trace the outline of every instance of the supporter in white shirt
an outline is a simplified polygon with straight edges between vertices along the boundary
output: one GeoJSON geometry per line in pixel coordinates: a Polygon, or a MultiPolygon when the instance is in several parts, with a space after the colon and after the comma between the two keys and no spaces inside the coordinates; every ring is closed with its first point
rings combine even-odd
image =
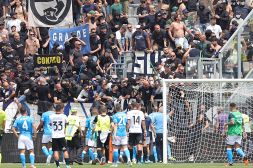
{"type": "Polygon", "coordinates": [[[116,31],[116,40],[117,40],[120,47],[120,51],[123,52],[121,51],[125,51],[126,45],[126,40],[125,36],[126,30],[126,26],[123,26],[119,29],[121,30],[116,31]]]}
{"type": "Polygon", "coordinates": [[[21,27],[20,28],[20,23],[23,22],[19,19],[17,19],[17,13],[13,12],[15,13],[12,13],[10,14],[12,18],[10,18],[12,19],[8,21],[6,27],[7,28],[9,32],[11,32],[11,28],[12,26],[16,26],[16,27],[17,32],[19,32],[21,27]]]}
{"type": "Polygon", "coordinates": [[[132,36],[136,29],[135,30],[131,24],[128,24],[127,26],[127,30],[125,35],[127,42],[126,46],[130,46],[125,48],[127,49],[125,50],[130,50],[131,52],[132,48],[132,36]]]}
{"type": "Polygon", "coordinates": [[[210,24],[207,28],[207,30],[211,30],[214,34],[215,32],[216,38],[220,39],[220,36],[222,32],[222,30],[219,24],[218,26],[216,23],[216,18],[212,18],[211,21],[211,26],[210,24]]]}

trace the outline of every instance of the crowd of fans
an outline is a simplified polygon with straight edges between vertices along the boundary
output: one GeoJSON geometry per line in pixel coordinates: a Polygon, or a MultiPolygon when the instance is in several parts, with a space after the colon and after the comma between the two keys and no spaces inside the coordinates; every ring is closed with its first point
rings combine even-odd
{"type": "Polygon", "coordinates": [[[27,15],[27,1],[22,0],[1,1],[3,7],[0,11],[1,18],[0,25],[0,72],[1,76],[0,85],[0,99],[4,102],[3,111],[16,96],[25,107],[27,102],[39,104],[39,113],[44,112],[43,106],[48,103],[84,102],[93,103],[93,107],[104,103],[111,111],[115,101],[121,101],[125,109],[129,101],[134,100],[138,102],[143,102],[147,110],[154,99],[161,99],[161,88],[160,77],[169,79],[186,77],[185,70],[186,60],[190,57],[201,57],[214,58],[218,56],[219,51],[253,7],[252,0],[216,0],[212,1],[202,0],[166,0],[155,2],[151,0],[141,0],[136,14],[129,12],[131,5],[138,2],[130,0],[72,0],[74,26],[89,24],[91,50],[89,54],[83,54],[81,49],[86,43],[80,39],[73,32],[71,38],[66,41],[64,48],[56,43],[49,51],[49,28],[43,27],[33,27],[29,26],[27,15]],[[123,56],[125,52],[133,52],[137,51],[152,52],[158,50],[163,52],[155,66],[157,74],[150,76],[140,75],[135,78],[131,75],[122,79],[115,73],[110,73],[113,64],[117,64],[118,59],[123,56]],[[63,55],[63,69],[55,67],[48,68],[44,67],[34,67],[33,58],[34,54],[59,54],[63,55]],[[137,17],[138,24],[131,24],[130,17],[137,17]]]}

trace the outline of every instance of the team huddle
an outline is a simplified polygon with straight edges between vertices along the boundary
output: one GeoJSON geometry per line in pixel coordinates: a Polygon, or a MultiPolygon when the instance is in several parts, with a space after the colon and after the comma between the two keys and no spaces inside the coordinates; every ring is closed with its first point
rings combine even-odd
{"type": "MultiPolygon", "coordinates": [[[[75,162],[81,165],[82,161],[77,160],[81,156],[82,160],[88,154],[91,163],[94,164],[98,163],[102,165],[106,164],[109,160],[108,156],[110,139],[112,136],[113,152],[113,162],[112,167],[117,167],[119,162],[126,162],[130,167],[134,163],[138,164],[154,162],[162,162],[163,146],[163,115],[160,107],[152,113],[148,115],[143,112],[145,108],[140,104],[135,102],[131,104],[129,111],[122,111],[120,103],[115,105],[115,109],[116,113],[112,116],[108,115],[107,106],[102,106],[98,109],[94,107],[91,111],[92,116],[87,118],[86,123],[85,130],[82,130],[79,117],[76,109],[71,109],[71,113],[68,117],[63,114],[64,108],[64,104],[59,104],[55,106],[55,111],[51,110],[42,114],[40,125],[36,128],[31,117],[27,116],[25,109],[18,103],[21,116],[14,122],[12,130],[15,135],[18,139],[18,148],[20,151],[20,158],[23,168],[26,167],[25,150],[29,150],[30,154],[30,158],[31,168],[34,168],[35,158],[34,151],[33,138],[37,138],[37,133],[43,126],[42,150],[47,158],[46,163],[50,163],[53,157],[57,168],[60,168],[60,157],[62,156],[67,168],[75,162]],[[152,150],[152,159],[149,158],[152,150]],[[17,129],[20,133],[18,136],[17,129]]],[[[230,111],[228,119],[228,123],[225,124],[227,128],[227,148],[228,166],[233,165],[233,154],[232,150],[234,150],[243,158],[245,165],[248,165],[248,159],[240,147],[242,138],[242,135],[244,135],[242,114],[238,111],[235,103],[230,103],[230,111]]],[[[174,159],[171,155],[170,144],[168,142],[168,158],[172,160],[174,159]]],[[[168,123],[173,114],[171,112],[167,117],[168,123]]]]}

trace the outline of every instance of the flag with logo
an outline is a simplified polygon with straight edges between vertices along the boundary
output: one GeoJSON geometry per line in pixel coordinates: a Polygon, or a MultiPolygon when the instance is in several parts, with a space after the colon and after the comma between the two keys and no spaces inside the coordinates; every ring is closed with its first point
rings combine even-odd
{"type": "Polygon", "coordinates": [[[72,2],[72,0],[29,0],[28,19],[29,25],[35,27],[67,27],[73,24],[72,2]]]}

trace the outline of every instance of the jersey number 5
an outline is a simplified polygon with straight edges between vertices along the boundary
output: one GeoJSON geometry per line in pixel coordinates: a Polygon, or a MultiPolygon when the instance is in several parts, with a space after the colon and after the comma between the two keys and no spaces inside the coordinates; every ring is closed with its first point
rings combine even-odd
{"type": "Polygon", "coordinates": [[[61,131],[63,128],[62,121],[55,121],[53,122],[54,130],[54,131],[58,131],[56,130],[61,131]]]}

